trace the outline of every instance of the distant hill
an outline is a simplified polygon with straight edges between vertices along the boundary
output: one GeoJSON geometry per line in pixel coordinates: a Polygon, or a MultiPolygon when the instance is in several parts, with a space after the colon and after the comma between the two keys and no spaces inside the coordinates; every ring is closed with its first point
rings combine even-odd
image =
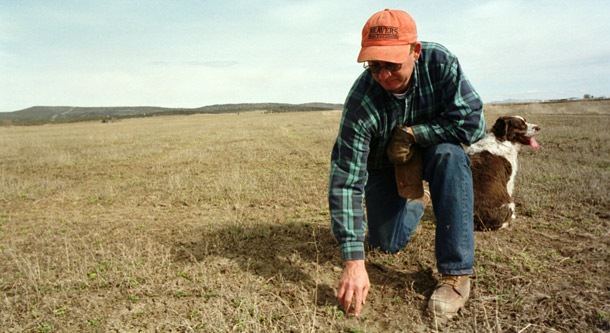
{"type": "Polygon", "coordinates": [[[26,124],[31,123],[35,124],[51,122],[66,122],[88,120],[97,120],[165,115],[191,114],[204,113],[233,113],[260,110],[271,112],[319,111],[326,110],[334,110],[343,108],[343,104],[317,103],[294,104],[276,103],[243,103],[241,104],[223,104],[213,105],[196,108],[174,108],[152,107],[143,106],[137,107],[82,107],[60,106],[36,106],[17,111],[11,112],[0,113],[0,122],[19,124],[26,124]]]}
{"type": "Polygon", "coordinates": [[[559,100],[554,100],[539,102],[486,103],[484,106],[485,114],[488,115],[492,114],[499,115],[521,115],[523,116],[541,114],[570,114],[574,115],[585,114],[592,115],[596,114],[601,115],[610,115],[610,99],[603,99],[599,99],[559,100]]]}
{"type": "Polygon", "coordinates": [[[504,99],[506,100],[492,101],[487,103],[492,104],[499,104],[518,103],[528,103],[541,102],[544,100],[540,99],[504,99]]]}

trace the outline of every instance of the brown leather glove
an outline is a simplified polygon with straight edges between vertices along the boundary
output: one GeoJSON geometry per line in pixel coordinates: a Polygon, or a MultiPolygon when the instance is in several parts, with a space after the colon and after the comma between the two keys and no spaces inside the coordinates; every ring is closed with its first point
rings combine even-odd
{"type": "Polygon", "coordinates": [[[409,199],[416,199],[420,198],[424,195],[423,186],[423,167],[421,147],[415,143],[415,138],[412,134],[408,133],[406,127],[398,125],[394,128],[386,151],[390,160],[394,165],[397,188],[400,196],[409,199]]]}
{"type": "Polygon", "coordinates": [[[411,134],[407,132],[407,127],[397,125],[392,131],[391,137],[386,150],[388,156],[390,160],[393,164],[403,164],[407,162],[412,156],[414,151],[413,151],[412,147],[415,142],[415,137],[411,134]]]}

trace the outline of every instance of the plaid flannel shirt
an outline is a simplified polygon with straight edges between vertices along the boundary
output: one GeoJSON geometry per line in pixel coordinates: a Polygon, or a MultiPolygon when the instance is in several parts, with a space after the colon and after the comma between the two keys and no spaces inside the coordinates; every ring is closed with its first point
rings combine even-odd
{"type": "Polygon", "coordinates": [[[385,151],[392,129],[398,124],[404,124],[412,127],[418,143],[423,147],[444,142],[458,143],[469,145],[481,138],[485,132],[485,122],[482,111],[483,105],[479,96],[463,73],[456,57],[442,45],[436,43],[422,42],[421,54],[415,65],[405,100],[400,100],[379,85],[368,70],[364,71],[353,85],[345,102],[339,132],[332,151],[328,196],[332,231],[339,244],[344,260],[364,259],[364,242],[366,226],[363,207],[364,189],[369,169],[379,169],[392,167],[385,151]]]}

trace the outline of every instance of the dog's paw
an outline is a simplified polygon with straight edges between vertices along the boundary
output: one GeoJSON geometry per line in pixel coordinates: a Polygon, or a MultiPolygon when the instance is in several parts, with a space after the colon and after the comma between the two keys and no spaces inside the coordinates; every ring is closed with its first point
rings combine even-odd
{"type": "Polygon", "coordinates": [[[509,207],[511,211],[512,215],[511,214],[511,219],[515,219],[516,218],[515,211],[515,203],[513,202],[512,201],[509,205],[509,207]]]}

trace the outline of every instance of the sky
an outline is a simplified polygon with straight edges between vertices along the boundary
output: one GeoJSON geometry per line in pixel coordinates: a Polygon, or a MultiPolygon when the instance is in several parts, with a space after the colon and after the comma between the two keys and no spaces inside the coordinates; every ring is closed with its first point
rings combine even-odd
{"type": "Polygon", "coordinates": [[[575,97],[582,98],[584,94],[610,97],[610,1],[519,1],[434,1],[283,0],[251,1],[210,0],[203,1],[170,0],[38,0],[2,1],[0,5],[0,111],[15,111],[34,106],[152,106],[193,108],[212,104],[273,102],[286,103],[328,102],[343,103],[350,88],[363,69],[356,61],[360,46],[362,28],[371,15],[386,8],[406,10],[417,23],[419,40],[441,43],[457,55],[464,72],[485,102],[513,99],[553,99],[575,97]]]}

